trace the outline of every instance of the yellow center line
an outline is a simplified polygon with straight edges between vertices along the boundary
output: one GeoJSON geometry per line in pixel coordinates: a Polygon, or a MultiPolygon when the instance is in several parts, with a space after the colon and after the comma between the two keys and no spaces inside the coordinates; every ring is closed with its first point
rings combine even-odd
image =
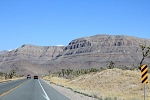
{"type": "Polygon", "coordinates": [[[11,89],[6,92],[2,93],[0,96],[1,97],[7,94],[16,89],[27,82],[28,81],[30,80],[28,80],[19,85],[11,89]]]}

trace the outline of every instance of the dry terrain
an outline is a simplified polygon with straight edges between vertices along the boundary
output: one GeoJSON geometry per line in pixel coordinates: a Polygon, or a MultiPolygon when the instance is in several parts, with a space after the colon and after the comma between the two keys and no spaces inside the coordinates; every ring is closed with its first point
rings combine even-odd
{"type": "MultiPolygon", "coordinates": [[[[122,69],[133,69],[138,67],[140,62],[142,58],[142,51],[139,45],[140,44],[146,44],[146,46],[150,46],[150,39],[146,39],[135,37],[120,35],[111,35],[100,34],[92,36],[78,38],[69,42],[67,46],[37,46],[33,44],[25,44],[17,48],[10,51],[0,51],[0,71],[7,73],[12,70],[16,71],[18,75],[24,75],[26,76],[27,74],[36,75],[38,74],[39,76],[43,75],[48,74],[49,70],[57,72],[58,71],[69,68],[74,70],[83,69],[97,68],[98,69],[101,67],[107,68],[107,65],[112,61],[114,62],[116,67],[118,67],[122,69]]],[[[142,62],[149,65],[150,65],[150,59],[146,59],[142,62]]]]}
{"type": "MultiPolygon", "coordinates": [[[[103,98],[98,100],[142,100],[143,98],[143,86],[144,86],[141,82],[141,72],[138,70],[132,70],[134,71],[128,70],[124,70],[113,68],[115,69],[109,69],[99,72],[92,73],[88,74],[82,75],[73,79],[67,79],[55,77],[51,77],[50,79],[51,83],[54,83],[58,85],[63,86],[77,92],[81,93],[85,95],[89,95],[93,97],[99,98],[103,98]],[[110,98],[112,99],[107,99],[110,98]]],[[[146,84],[146,100],[150,100],[150,83],[146,84]]],[[[46,80],[50,80],[48,76],[43,78],[46,80]]]]}
{"type": "Polygon", "coordinates": [[[11,79],[5,79],[4,77],[0,77],[0,83],[9,81],[21,79],[26,77],[15,77],[11,79]]]}

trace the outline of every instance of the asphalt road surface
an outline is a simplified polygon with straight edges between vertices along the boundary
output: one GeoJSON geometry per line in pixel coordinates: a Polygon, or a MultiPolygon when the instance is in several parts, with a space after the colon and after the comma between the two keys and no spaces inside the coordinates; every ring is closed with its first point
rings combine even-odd
{"type": "Polygon", "coordinates": [[[2,83],[0,83],[0,100],[70,100],[70,99],[66,97],[54,89],[49,85],[42,80],[40,79],[23,79],[19,80],[13,81],[2,83]]]}

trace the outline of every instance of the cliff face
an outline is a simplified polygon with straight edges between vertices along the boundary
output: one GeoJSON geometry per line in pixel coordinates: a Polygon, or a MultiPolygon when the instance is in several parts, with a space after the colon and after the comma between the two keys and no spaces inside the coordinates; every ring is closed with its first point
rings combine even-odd
{"type": "MultiPolygon", "coordinates": [[[[89,37],[85,37],[73,40],[67,45],[69,46],[36,46],[27,44],[23,45],[15,50],[14,50],[7,52],[6,51],[0,52],[0,69],[6,71],[9,69],[19,68],[26,69],[34,73],[38,71],[36,70],[29,70],[32,68],[27,68],[31,66],[33,68],[40,70],[40,68],[44,70],[45,68],[47,71],[45,73],[48,73],[48,70],[54,70],[59,70],[63,68],[70,68],[74,69],[83,68],[87,68],[96,67],[94,68],[106,67],[106,63],[107,64],[111,61],[112,61],[118,66],[122,65],[126,65],[130,67],[134,64],[135,65],[139,65],[140,59],[141,61],[142,56],[141,47],[140,49],[139,44],[145,44],[150,47],[150,40],[148,39],[144,39],[133,37],[120,35],[116,36],[106,35],[97,35],[89,37]],[[22,65],[23,67],[18,67],[22,65]],[[28,66],[23,66],[24,65],[22,64],[26,65],[28,66]]],[[[149,63],[150,59],[146,59],[145,61],[144,59],[144,63],[149,63]]],[[[43,72],[39,71],[38,73],[42,73],[43,75],[43,72]]]]}
{"type": "Polygon", "coordinates": [[[63,54],[75,54],[91,52],[106,53],[125,53],[129,52],[127,53],[136,52],[141,52],[139,51],[140,47],[139,49],[139,44],[143,43],[144,44],[150,45],[150,40],[146,39],[142,39],[134,37],[125,36],[121,35],[123,36],[117,35],[119,36],[102,35],[97,35],[95,36],[82,38],[71,41],[68,46],[65,47],[64,50],[63,54]]]}

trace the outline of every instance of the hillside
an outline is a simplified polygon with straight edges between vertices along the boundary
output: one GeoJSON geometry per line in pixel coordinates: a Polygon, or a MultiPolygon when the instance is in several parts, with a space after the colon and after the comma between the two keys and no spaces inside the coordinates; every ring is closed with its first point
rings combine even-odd
{"type": "MultiPolygon", "coordinates": [[[[132,70],[124,70],[118,69],[114,68],[116,69],[108,69],[100,72],[96,72],[79,76],[80,77],[76,77],[73,79],[67,79],[55,77],[51,77],[50,80],[51,83],[55,83],[55,84],[69,88],[74,91],[76,91],[83,94],[93,96],[91,97],[103,98],[104,100],[107,98],[112,98],[110,99],[116,98],[118,98],[113,100],[142,100],[143,98],[143,84],[139,81],[141,81],[141,72],[138,70],[130,71],[132,70]]],[[[150,100],[150,84],[148,83],[146,87],[146,100],[150,100]]],[[[49,78],[48,77],[44,77],[45,80],[49,80],[49,78]]]]}
{"type": "MultiPolygon", "coordinates": [[[[142,57],[142,52],[140,46],[139,48],[139,44],[145,44],[148,46],[150,45],[150,41],[149,39],[145,39],[134,37],[119,35],[115,36],[105,35],[96,35],[94,36],[81,38],[73,40],[67,45],[69,46],[64,47],[63,52],[60,53],[55,59],[48,62],[46,64],[52,67],[66,68],[68,67],[73,69],[90,68],[95,68],[106,67],[106,64],[109,64],[110,60],[114,62],[116,67],[120,67],[124,68],[125,66],[128,68],[132,67],[133,66],[138,67],[142,57]]],[[[144,63],[149,63],[150,59],[146,59],[145,58],[144,63]]]]}
{"type": "MultiPolygon", "coordinates": [[[[18,48],[8,52],[9,51],[4,51],[0,52],[0,70],[3,71],[7,71],[13,69],[19,69],[19,73],[22,73],[21,70],[28,69],[25,74],[30,73],[36,73],[38,72],[36,71],[41,69],[39,68],[46,69],[46,71],[40,71],[37,73],[42,74],[47,74],[49,70],[53,71],[57,71],[63,69],[72,68],[70,69],[93,68],[108,67],[106,66],[110,61],[114,62],[116,67],[125,68],[129,68],[133,66],[138,67],[142,57],[141,47],[140,49],[139,44],[143,43],[147,45],[148,47],[150,44],[150,40],[148,39],[144,39],[135,37],[119,35],[114,36],[112,35],[97,35],[93,36],[80,38],[73,40],[66,46],[37,46],[29,44],[25,44],[18,48]],[[20,67],[20,62],[22,63],[21,66],[23,66],[24,67],[20,67]],[[30,70],[32,69],[36,69],[34,70],[30,70]]],[[[150,59],[146,59],[145,58],[144,63],[148,64],[150,60],[150,59]]]]}
{"type": "Polygon", "coordinates": [[[17,71],[18,75],[19,74],[27,75],[28,73],[33,74],[40,74],[38,75],[47,74],[49,69],[49,68],[46,67],[41,64],[43,64],[50,60],[54,58],[61,52],[63,47],[51,46],[38,46],[27,44],[26,44],[14,50],[7,52],[2,51],[0,54],[0,70],[6,72],[8,72],[13,69],[17,71]]]}

